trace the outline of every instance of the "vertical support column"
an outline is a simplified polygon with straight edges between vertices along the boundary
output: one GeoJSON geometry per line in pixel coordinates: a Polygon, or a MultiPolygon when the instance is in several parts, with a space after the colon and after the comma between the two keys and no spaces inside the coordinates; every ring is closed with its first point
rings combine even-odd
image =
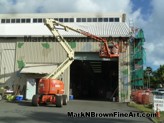
{"type": "Polygon", "coordinates": [[[128,89],[127,102],[130,102],[131,88],[131,76],[130,63],[130,52],[131,54],[130,50],[130,46],[129,45],[127,49],[128,55],[128,89]]]}
{"type": "Polygon", "coordinates": [[[69,100],[70,88],[70,67],[68,67],[67,70],[68,71],[67,74],[67,81],[68,79],[67,84],[67,91],[66,92],[68,100],[69,100]]]}
{"type": "Polygon", "coordinates": [[[130,63],[129,65],[130,61],[130,52],[129,45],[126,50],[127,51],[121,52],[120,51],[119,61],[118,66],[119,64],[119,70],[118,68],[119,74],[119,81],[118,85],[119,89],[119,102],[129,102],[130,100],[131,89],[130,85],[131,87],[130,80],[130,63]]]}
{"type": "Polygon", "coordinates": [[[63,78],[63,80],[65,88],[64,87],[65,91],[65,95],[66,94],[69,100],[69,96],[70,82],[70,67],[68,67],[64,73],[63,78]]]}
{"type": "Polygon", "coordinates": [[[122,102],[121,93],[122,88],[121,85],[121,62],[122,58],[120,57],[122,57],[122,53],[119,54],[118,63],[118,90],[119,102],[122,102]]]}

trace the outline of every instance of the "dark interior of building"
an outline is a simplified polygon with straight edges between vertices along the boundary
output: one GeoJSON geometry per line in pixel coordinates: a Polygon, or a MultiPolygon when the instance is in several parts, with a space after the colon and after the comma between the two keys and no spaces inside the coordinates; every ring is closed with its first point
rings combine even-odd
{"type": "Polygon", "coordinates": [[[72,91],[71,92],[75,99],[79,99],[96,100],[112,100],[113,97],[118,97],[118,61],[88,61],[90,60],[83,61],[79,60],[75,60],[72,64],[71,66],[71,70],[70,87],[72,91]]]}

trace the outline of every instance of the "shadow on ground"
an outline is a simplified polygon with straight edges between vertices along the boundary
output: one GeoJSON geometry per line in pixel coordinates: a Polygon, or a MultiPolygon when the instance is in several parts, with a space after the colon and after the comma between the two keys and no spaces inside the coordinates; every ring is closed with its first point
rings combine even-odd
{"type": "MultiPolygon", "coordinates": [[[[129,122],[136,123],[142,123],[142,122],[146,123],[150,123],[150,121],[145,118],[130,117],[130,118],[123,117],[121,118],[97,118],[98,117],[90,118],[84,118],[86,117],[78,118],[68,117],[67,112],[70,111],[79,112],[92,111],[94,111],[90,109],[97,108],[97,112],[103,112],[107,111],[110,112],[117,111],[112,103],[108,103],[102,102],[103,105],[99,106],[100,102],[96,102],[78,101],[70,102],[70,105],[66,106],[59,110],[55,108],[41,108],[43,107],[36,108],[32,106],[30,101],[22,101],[20,102],[16,102],[16,104],[12,103],[10,103],[14,105],[8,105],[6,102],[0,104],[6,104],[7,109],[3,109],[1,113],[3,114],[0,117],[0,123],[80,123],[84,122],[89,123],[125,123],[129,122]],[[111,108],[115,108],[111,110],[108,109],[111,108]],[[93,108],[89,108],[93,106],[93,108]],[[9,108],[12,107],[12,109],[9,108]],[[5,114],[3,113],[4,111],[5,113],[5,114]]],[[[138,111],[132,109],[130,110],[122,104],[117,105],[121,107],[124,106],[123,110],[128,112],[130,111],[135,112],[137,113],[138,111]]],[[[55,107],[55,105],[52,106],[55,107]]]]}
{"type": "Polygon", "coordinates": [[[141,123],[141,121],[137,121],[130,119],[132,120],[126,119],[121,119],[105,118],[78,118],[68,117],[67,114],[52,113],[42,112],[32,112],[32,113],[27,115],[23,118],[15,117],[0,117],[0,122],[7,123],[30,123],[28,122],[33,123],[41,123],[39,122],[46,123],[84,123],[82,122],[89,123],[111,123],[109,122],[114,123],[125,123],[130,122],[137,123],[141,123]]]}

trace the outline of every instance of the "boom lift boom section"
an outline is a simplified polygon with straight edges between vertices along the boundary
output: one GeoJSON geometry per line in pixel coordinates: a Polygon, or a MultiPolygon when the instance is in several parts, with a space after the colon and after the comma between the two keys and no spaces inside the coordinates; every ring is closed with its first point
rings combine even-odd
{"type": "Polygon", "coordinates": [[[58,69],[56,69],[50,74],[43,78],[52,78],[56,79],[57,78],[62,74],[63,74],[66,69],[70,66],[74,59],[74,52],[70,46],[67,42],[59,33],[55,26],[57,26],[53,19],[45,19],[45,20],[44,24],[46,25],[53,35],[57,40],[66,52],[67,53],[67,57],[65,61],[56,68],[58,69]]]}
{"type": "Polygon", "coordinates": [[[66,52],[67,54],[67,58],[55,69],[51,73],[44,77],[39,80],[38,89],[38,94],[34,95],[33,96],[32,101],[32,105],[37,106],[41,104],[47,104],[49,103],[54,104],[58,107],[62,107],[62,105],[66,105],[67,103],[67,96],[65,93],[64,86],[64,82],[58,79],[61,74],[63,74],[66,69],[70,66],[74,59],[74,52],[66,41],[59,33],[57,29],[55,28],[56,24],[50,19],[45,19],[45,21],[44,23],[48,28],[53,35],[57,40],[58,42],[63,48],[66,52]]]}
{"type": "Polygon", "coordinates": [[[83,30],[74,28],[66,25],[57,21],[53,19],[48,19],[52,21],[54,25],[63,27],[65,31],[70,30],[71,30],[78,33],[88,37],[90,37],[90,38],[103,43],[105,45],[101,45],[100,52],[99,56],[103,58],[114,58],[119,57],[119,47],[117,43],[112,41],[110,42],[114,45],[111,47],[109,47],[108,42],[106,38],[102,38],[88,32],[83,30]]]}

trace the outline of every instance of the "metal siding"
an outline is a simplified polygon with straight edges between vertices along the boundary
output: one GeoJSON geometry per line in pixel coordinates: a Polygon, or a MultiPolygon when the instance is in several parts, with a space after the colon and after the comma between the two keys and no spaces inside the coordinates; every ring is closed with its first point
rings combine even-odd
{"type": "MultiPolygon", "coordinates": [[[[129,26],[125,23],[119,22],[111,22],[113,23],[107,22],[101,23],[95,22],[97,23],[64,23],[67,25],[72,27],[81,29],[91,33],[98,36],[105,37],[110,37],[108,36],[117,37],[126,37],[130,35],[130,30],[129,26]]],[[[59,30],[60,34],[61,34],[65,37],[86,37],[78,33],[71,31],[69,31],[59,30]]]]}
{"type": "MultiPolygon", "coordinates": [[[[24,45],[20,48],[18,48],[18,44],[19,42],[17,42],[17,60],[22,60],[27,63],[43,63],[41,64],[48,63],[59,63],[63,62],[66,58],[66,53],[63,49],[58,42],[48,42],[48,43],[50,47],[48,48],[47,49],[42,46],[42,43],[47,43],[45,42],[24,42],[24,45]]],[[[63,76],[63,80],[65,84],[65,92],[69,97],[69,78],[70,80],[69,75],[70,77],[69,71],[70,73],[69,68],[64,72],[63,76]]],[[[19,40],[20,42],[22,41],[23,43],[23,39],[21,37],[19,40]]],[[[16,65],[18,68],[17,62],[16,65]]]]}
{"type": "Polygon", "coordinates": [[[76,42],[76,46],[73,50],[76,52],[99,52],[100,47],[99,46],[100,42],[76,42]]]}
{"type": "MultiPolygon", "coordinates": [[[[117,37],[129,37],[130,35],[130,30],[129,26],[125,23],[121,22],[104,22],[98,23],[100,22],[93,23],[95,22],[89,23],[85,22],[87,23],[65,23],[65,25],[67,25],[71,27],[78,28],[96,35],[102,37],[110,37],[108,36],[117,37]]],[[[14,37],[32,36],[38,37],[47,36],[52,36],[51,32],[48,29],[43,23],[32,23],[30,24],[0,24],[0,36],[14,37]],[[5,31],[1,30],[1,28],[5,28],[5,31]]],[[[71,31],[59,30],[59,33],[65,37],[86,37],[82,35],[73,31],[71,31]]]]}
{"type": "MultiPolygon", "coordinates": [[[[48,43],[50,47],[48,48],[44,48],[41,44],[46,42],[24,42],[24,45],[20,48],[17,47],[17,60],[22,60],[26,63],[53,63],[51,64],[56,63],[60,63],[64,61],[66,57],[66,53],[62,48],[58,42],[48,42],[48,43]]],[[[17,42],[17,46],[18,44],[20,42],[17,42]]]]}
{"type": "MultiPolygon", "coordinates": [[[[1,41],[0,44],[1,55],[0,58],[1,56],[0,69],[0,76],[1,74],[0,82],[5,82],[6,80],[6,84],[7,82],[10,86],[12,84],[10,83],[14,80],[12,78],[15,71],[14,69],[15,65],[14,66],[15,60],[15,43],[13,42],[3,42],[5,41],[4,39],[2,43],[1,41]]],[[[0,40],[2,41],[2,39],[0,40]]]]}
{"type": "Polygon", "coordinates": [[[10,42],[2,39],[0,41],[0,49],[5,49],[8,50],[6,49],[12,50],[10,49],[15,49],[15,42],[11,42],[10,40],[10,42]]]}
{"type": "Polygon", "coordinates": [[[26,66],[22,69],[21,69],[20,73],[28,74],[28,73],[32,74],[30,73],[37,74],[51,74],[53,70],[57,68],[57,65],[49,64],[26,64],[26,66]]]}

